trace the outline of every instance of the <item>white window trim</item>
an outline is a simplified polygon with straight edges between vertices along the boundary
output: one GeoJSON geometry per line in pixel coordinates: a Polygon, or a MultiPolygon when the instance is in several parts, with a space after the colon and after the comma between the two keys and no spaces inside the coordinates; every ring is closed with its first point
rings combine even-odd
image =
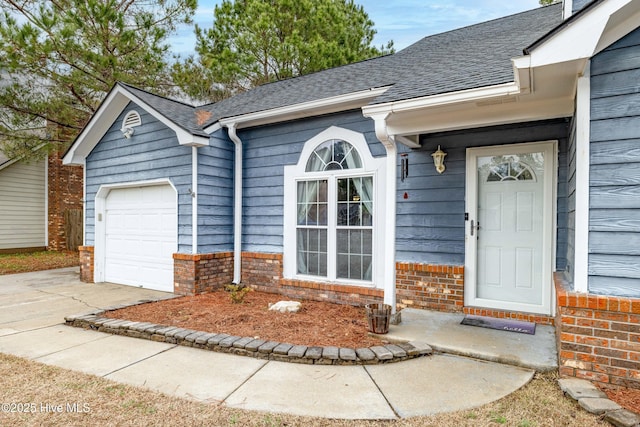
{"type": "MultiPolygon", "coordinates": [[[[343,128],[332,126],[307,141],[301,153],[297,164],[285,166],[284,171],[284,208],[283,219],[284,239],[283,274],[284,278],[327,283],[333,283],[355,285],[378,288],[382,289],[384,284],[384,274],[386,266],[384,260],[386,213],[385,203],[386,197],[386,158],[373,158],[363,134],[343,128]],[[297,274],[296,263],[297,255],[296,251],[297,209],[296,189],[298,181],[329,178],[330,195],[336,189],[331,189],[331,182],[336,182],[337,178],[372,176],[374,181],[373,222],[373,261],[372,281],[364,281],[344,279],[335,279],[297,274]],[[352,145],[359,152],[363,168],[326,172],[306,172],[307,161],[315,149],[321,144],[330,139],[344,140],[352,145]]],[[[329,252],[327,256],[328,270],[331,262],[335,266],[335,252],[329,252]]],[[[328,250],[335,249],[335,245],[328,245],[328,250]]],[[[329,226],[329,231],[337,228],[329,226]]],[[[329,216],[335,220],[336,215],[329,216]]]]}

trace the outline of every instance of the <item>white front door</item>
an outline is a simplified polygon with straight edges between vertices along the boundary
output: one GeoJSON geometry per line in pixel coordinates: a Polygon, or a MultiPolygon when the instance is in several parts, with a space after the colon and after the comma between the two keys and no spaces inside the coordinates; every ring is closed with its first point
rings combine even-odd
{"type": "Polygon", "coordinates": [[[467,204],[465,298],[465,305],[505,310],[520,311],[551,315],[552,268],[554,259],[554,193],[556,147],[552,142],[467,149],[467,204]]]}

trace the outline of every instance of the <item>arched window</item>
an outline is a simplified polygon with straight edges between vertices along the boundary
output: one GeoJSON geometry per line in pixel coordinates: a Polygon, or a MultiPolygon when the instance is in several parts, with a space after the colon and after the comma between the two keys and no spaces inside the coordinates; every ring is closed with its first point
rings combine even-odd
{"type": "Polygon", "coordinates": [[[305,143],[297,163],[284,167],[284,257],[283,274],[286,278],[355,285],[383,287],[386,266],[384,258],[384,221],[386,208],[379,200],[384,200],[386,160],[383,156],[374,157],[363,133],[333,126],[316,135],[305,143]]]}
{"type": "Polygon", "coordinates": [[[372,258],[373,248],[374,182],[373,176],[362,174],[362,163],[360,155],[353,145],[341,139],[332,139],[323,142],[315,148],[307,160],[305,171],[314,175],[297,179],[296,194],[297,211],[296,232],[296,274],[371,282],[373,265],[372,258]]]}
{"type": "Polygon", "coordinates": [[[362,164],[360,156],[353,146],[346,141],[333,139],[323,143],[315,149],[307,161],[306,172],[328,171],[361,168],[362,164]]]}

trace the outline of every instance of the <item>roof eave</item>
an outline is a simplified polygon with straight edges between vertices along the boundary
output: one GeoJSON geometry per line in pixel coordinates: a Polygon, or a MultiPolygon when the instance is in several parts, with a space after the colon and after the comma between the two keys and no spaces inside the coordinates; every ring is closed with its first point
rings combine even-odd
{"type": "Polygon", "coordinates": [[[376,104],[367,105],[362,108],[365,117],[371,117],[379,115],[409,112],[422,109],[483,100],[520,94],[521,90],[516,82],[510,82],[496,85],[439,94],[422,97],[376,104]]]}
{"type": "Polygon", "coordinates": [[[209,135],[221,127],[227,127],[233,124],[239,129],[264,125],[297,119],[321,115],[361,108],[362,107],[385,92],[389,87],[385,87],[373,88],[332,97],[324,98],[307,102],[299,103],[267,110],[223,118],[208,126],[204,129],[209,135]]]}

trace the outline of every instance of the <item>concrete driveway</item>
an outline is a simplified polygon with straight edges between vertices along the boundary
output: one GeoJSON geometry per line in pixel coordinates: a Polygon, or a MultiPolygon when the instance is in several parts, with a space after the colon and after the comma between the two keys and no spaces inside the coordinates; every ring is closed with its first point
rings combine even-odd
{"type": "Polygon", "coordinates": [[[0,276],[0,336],[64,323],[64,317],[71,314],[93,311],[114,305],[146,299],[166,298],[172,294],[125,286],[106,283],[100,284],[90,284],[79,282],[79,266],[55,270],[0,276]]]}
{"type": "Polygon", "coordinates": [[[64,316],[89,312],[115,305],[149,299],[168,298],[171,294],[112,284],[86,284],[80,282],[77,268],[4,276],[0,276],[0,352],[19,356],[40,362],[86,373],[196,401],[221,403],[237,408],[341,419],[393,419],[473,408],[504,397],[527,383],[533,376],[533,370],[456,356],[440,354],[387,365],[359,366],[326,366],[291,364],[220,353],[63,326],[64,316]]]}

